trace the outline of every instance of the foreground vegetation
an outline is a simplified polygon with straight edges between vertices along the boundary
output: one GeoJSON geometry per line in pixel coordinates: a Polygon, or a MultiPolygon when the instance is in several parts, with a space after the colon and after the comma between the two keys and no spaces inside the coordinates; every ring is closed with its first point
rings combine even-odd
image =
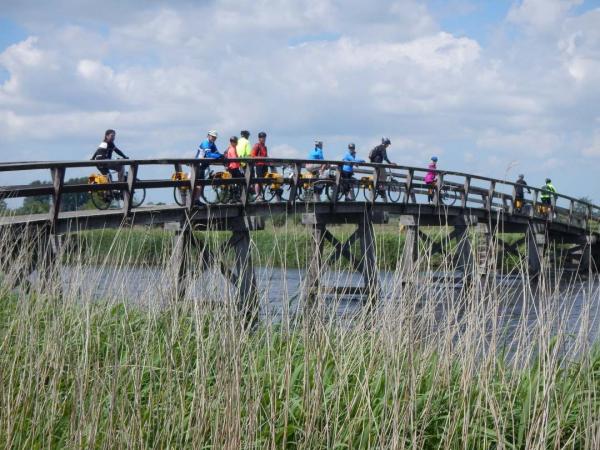
{"type": "MultiPolygon", "coordinates": [[[[356,307],[351,315],[344,310],[345,301],[320,295],[310,304],[302,293],[283,298],[279,314],[268,313],[269,288],[260,289],[262,312],[258,326],[246,329],[237,313],[235,293],[217,273],[207,273],[180,302],[175,299],[168,252],[162,251],[158,264],[164,269],[138,286],[136,299],[128,298],[123,279],[116,276],[132,263],[145,260],[143,244],[137,254],[127,254],[117,241],[98,254],[81,246],[61,260],[70,260],[69,268],[51,264],[28,284],[15,282],[31,256],[27,251],[0,261],[0,446],[8,448],[394,448],[509,448],[600,448],[600,350],[590,344],[589,329],[594,327],[593,306],[598,300],[596,285],[562,284],[543,277],[538,284],[507,285],[493,277],[459,291],[423,281],[419,273],[410,273],[386,286],[387,297],[374,312],[356,307]],[[571,327],[572,312],[564,300],[578,295],[585,297],[576,330],[571,327]],[[96,287],[108,283],[111,288],[99,299],[96,287]],[[86,265],[89,258],[98,262],[92,273],[86,265]],[[66,283],[57,282],[61,273],[66,283]]],[[[4,251],[11,243],[0,241],[4,251]]]]}

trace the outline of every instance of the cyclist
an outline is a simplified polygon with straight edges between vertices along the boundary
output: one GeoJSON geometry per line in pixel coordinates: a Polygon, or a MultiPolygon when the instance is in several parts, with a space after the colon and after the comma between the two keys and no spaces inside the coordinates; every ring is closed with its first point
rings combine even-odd
{"type": "MultiPolygon", "coordinates": [[[[114,142],[116,135],[115,130],[109,129],[105,131],[104,140],[99,145],[91,159],[94,160],[111,160],[113,152],[115,153],[124,159],[129,159],[122,151],[115,146],[114,142]]],[[[110,176],[110,171],[108,166],[104,165],[98,165],[97,168],[104,176],[110,176]]],[[[121,166],[117,169],[118,177],[118,181],[124,181],[125,167],[121,166]]]]}
{"type": "MultiPolygon", "coordinates": [[[[214,130],[210,130],[207,134],[207,138],[200,144],[196,154],[196,159],[222,159],[223,155],[219,151],[215,143],[218,137],[218,133],[214,130]]],[[[206,170],[209,166],[209,162],[204,162],[199,166],[198,173],[198,178],[202,179],[206,178],[206,170]]],[[[195,197],[197,206],[201,206],[200,197],[203,192],[203,186],[196,188],[195,197]]]]}
{"type": "Polygon", "coordinates": [[[424,179],[425,182],[428,187],[428,202],[433,201],[434,195],[434,189],[437,182],[437,166],[438,156],[431,156],[431,162],[428,166],[428,171],[424,179]]]}
{"type": "MultiPolygon", "coordinates": [[[[241,136],[238,140],[237,147],[236,145],[237,154],[239,158],[250,158],[251,154],[252,148],[249,141],[250,133],[248,130],[243,130],[239,132],[241,136]]],[[[246,167],[246,163],[241,163],[241,167],[242,169],[246,167]]]]}
{"type": "MultiPolygon", "coordinates": [[[[315,139],[315,145],[314,149],[310,153],[308,159],[315,161],[314,163],[305,165],[307,170],[314,177],[318,178],[321,172],[325,170],[326,166],[327,165],[316,162],[324,160],[323,146],[323,142],[315,139]]],[[[321,197],[322,187],[313,187],[314,191],[315,201],[321,201],[321,197]]]]}
{"type": "Polygon", "coordinates": [[[520,174],[515,182],[515,212],[521,213],[522,208],[524,201],[524,189],[527,189],[528,194],[531,192],[524,178],[524,174],[520,174]]]}
{"type": "Polygon", "coordinates": [[[548,215],[553,214],[553,210],[552,197],[556,198],[556,189],[553,185],[550,178],[546,178],[545,183],[541,188],[541,194],[540,196],[542,204],[547,208],[548,215]]]}
{"type": "MultiPolygon", "coordinates": [[[[354,192],[351,188],[352,179],[353,179],[354,168],[354,164],[343,164],[342,169],[341,175],[344,184],[343,187],[344,192],[346,201],[355,201],[354,192]]],[[[348,150],[344,156],[343,161],[360,163],[361,162],[365,162],[364,160],[356,157],[356,151],[354,142],[353,143],[348,144],[348,150]]]]}
{"type": "MultiPolygon", "coordinates": [[[[230,144],[225,154],[225,158],[230,159],[236,159],[239,157],[237,151],[237,146],[239,142],[238,138],[235,136],[230,137],[230,144]]],[[[227,171],[231,174],[233,178],[243,178],[243,175],[240,169],[241,163],[236,161],[227,162],[227,171]]]]}
{"type": "MultiPolygon", "coordinates": [[[[386,137],[382,137],[381,144],[375,147],[371,150],[369,154],[369,158],[370,162],[382,164],[385,160],[385,162],[391,165],[397,165],[390,161],[387,155],[387,150],[391,144],[390,139],[386,137]]],[[[387,173],[385,168],[377,168],[379,187],[378,192],[385,202],[387,202],[387,196],[384,188],[387,177],[387,173]]]]}
{"type": "MultiPolygon", "coordinates": [[[[266,144],[266,138],[267,136],[265,132],[261,131],[258,135],[258,141],[253,147],[251,153],[251,158],[268,158],[268,150],[266,144]]],[[[265,178],[268,170],[268,163],[263,161],[257,161],[255,164],[255,174],[256,178],[265,178]]],[[[261,183],[257,183],[255,188],[257,196],[255,201],[259,202],[264,201],[261,183]]]]}

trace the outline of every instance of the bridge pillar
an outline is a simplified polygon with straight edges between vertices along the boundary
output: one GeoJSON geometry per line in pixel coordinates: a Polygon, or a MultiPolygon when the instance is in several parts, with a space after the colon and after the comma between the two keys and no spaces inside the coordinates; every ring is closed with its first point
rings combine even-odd
{"type": "Polygon", "coordinates": [[[333,259],[346,258],[357,272],[361,273],[363,281],[363,286],[359,288],[341,287],[330,287],[330,292],[340,293],[344,295],[361,295],[366,303],[371,306],[375,303],[380,294],[376,258],[376,245],[373,227],[373,222],[384,223],[388,220],[388,216],[384,214],[374,215],[368,210],[363,212],[345,215],[327,214],[303,214],[302,220],[303,224],[311,227],[312,237],[312,253],[304,285],[304,298],[314,301],[316,292],[319,286],[323,263],[323,250],[326,240],[334,247],[333,259]],[[341,242],[327,230],[327,224],[348,224],[353,223],[357,225],[357,229],[345,242],[341,242]],[[358,257],[352,254],[352,245],[359,240],[360,255],[358,257]]]}
{"type": "Polygon", "coordinates": [[[362,268],[363,283],[366,290],[366,301],[369,307],[373,307],[377,301],[380,295],[379,288],[376,255],[376,246],[373,227],[373,223],[369,214],[364,214],[362,219],[358,224],[358,229],[361,255],[364,258],[362,268]]]}
{"type": "Polygon", "coordinates": [[[233,221],[232,226],[232,235],[229,242],[229,246],[233,248],[235,257],[236,279],[236,284],[238,300],[238,310],[245,320],[247,327],[257,323],[259,306],[258,301],[258,296],[250,245],[251,242],[249,228],[243,216],[233,221]]]}
{"type": "Polygon", "coordinates": [[[545,247],[547,243],[547,237],[545,227],[540,224],[530,223],[526,232],[526,244],[529,268],[530,274],[534,276],[539,274],[542,268],[542,264],[545,247]]]}
{"type": "Polygon", "coordinates": [[[457,270],[463,273],[463,277],[467,279],[467,280],[472,279],[475,260],[469,234],[473,227],[478,225],[478,217],[465,215],[456,218],[452,224],[454,227],[454,234],[457,240],[457,245],[455,258],[457,270]]]}
{"type": "Polygon", "coordinates": [[[401,271],[403,276],[407,276],[413,273],[416,269],[416,265],[418,257],[419,229],[417,219],[412,215],[402,215],[400,218],[400,224],[404,227],[405,235],[405,239],[401,262],[401,271]]]}
{"type": "Polygon", "coordinates": [[[192,242],[193,239],[191,226],[184,222],[175,233],[173,240],[172,260],[175,271],[175,289],[177,300],[184,300],[186,295],[189,282],[189,277],[191,256],[192,242]]]}
{"type": "Polygon", "coordinates": [[[312,252],[306,273],[306,279],[304,285],[304,299],[312,306],[318,297],[317,294],[319,289],[323,260],[322,262],[326,230],[326,225],[323,223],[312,223],[311,238],[312,236],[311,245],[312,252]]]}

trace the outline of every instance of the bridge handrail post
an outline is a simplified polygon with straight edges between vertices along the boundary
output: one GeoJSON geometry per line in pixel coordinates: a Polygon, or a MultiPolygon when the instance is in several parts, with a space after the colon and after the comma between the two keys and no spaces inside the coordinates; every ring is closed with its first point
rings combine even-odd
{"type": "Polygon", "coordinates": [[[491,212],[493,202],[493,198],[495,191],[496,182],[492,180],[491,182],[490,180],[490,186],[488,190],[488,193],[486,201],[486,208],[488,212],[491,212]]]}
{"type": "Polygon", "coordinates": [[[333,190],[333,194],[332,203],[334,211],[337,203],[338,196],[338,192],[340,192],[340,186],[342,169],[342,165],[341,163],[336,166],[335,182],[333,190]]]}
{"type": "Polygon", "coordinates": [[[62,190],[63,184],[64,186],[65,169],[64,167],[57,167],[51,169],[51,174],[53,185],[52,204],[50,208],[49,215],[49,219],[51,226],[51,233],[54,234],[56,227],[57,222],[60,209],[62,190]]]}
{"type": "Polygon", "coordinates": [[[408,171],[406,179],[406,195],[405,193],[404,203],[406,204],[410,202],[412,193],[412,189],[414,174],[414,170],[412,169],[408,169],[408,171]]]}
{"type": "Polygon", "coordinates": [[[533,190],[532,201],[532,207],[529,213],[530,218],[534,218],[535,214],[535,211],[537,207],[538,199],[538,193],[537,189],[535,189],[533,190]]]}
{"type": "Polygon", "coordinates": [[[436,207],[439,207],[441,203],[441,189],[443,185],[444,176],[444,172],[438,172],[438,177],[437,182],[435,188],[435,201],[434,203],[436,207]]]}
{"type": "Polygon", "coordinates": [[[466,208],[467,207],[469,191],[470,191],[471,181],[471,177],[466,175],[463,187],[463,192],[461,196],[462,208],[466,208]]]}
{"type": "Polygon", "coordinates": [[[511,203],[509,206],[509,214],[514,214],[515,205],[516,199],[517,190],[515,185],[513,185],[512,188],[511,203]]]}
{"type": "Polygon", "coordinates": [[[186,198],[186,209],[190,212],[193,207],[195,202],[196,188],[197,183],[198,179],[199,166],[198,162],[190,165],[190,194],[186,198]]]}
{"type": "Polygon", "coordinates": [[[379,181],[381,168],[380,167],[376,167],[375,169],[374,167],[373,180],[373,195],[372,195],[370,203],[374,205],[376,198],[379,187],[379,181]]]}
{"type": "Polygon", "coordinates": [[[123,213],[124,217],[128,217],[131,212],[133,202],[133,198],[135,186],[135,180],[137,179],[138,165],[137,163],[131,163],[127,179],[127,187],[125,190],[123,197],[123,213]]]}
{"type": "Polygon", "coordinates": [[[241,199],[240,197],[241,202],[244,207],[248,205],[250,196],[250,192],[252,180],[252,176],[254,172],[254,166],[252,161],[247,161],[246,166],[244,172],[244,185],[241,194],[241,199]]]}
{"type": "Polygon", "coordinates": [[[569,203],[569,211],[568,222],[569,226],[572,225],[573,220],[574,208],[574,203],[575,203],[573,199],[571,199],[569,203]]]}

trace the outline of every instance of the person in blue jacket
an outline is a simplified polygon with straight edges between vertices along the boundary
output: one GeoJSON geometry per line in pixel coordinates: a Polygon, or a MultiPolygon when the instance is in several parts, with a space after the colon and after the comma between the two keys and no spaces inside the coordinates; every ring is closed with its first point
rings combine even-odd
{"type": "MultiPolygon", "coordinates": [[[[201,143],[196,153],[196,159],[220,159],[224,158],[224,155],[220,153],[215,143],[218,137],[218,133],[214,130],[210,130],[207,134],[207,138],[203,141],[201,143]]],[[[200,165],[198,171],[198,178],[203,180],[206,176],[206,172],[209,167],[209,162],[205,162],[200,165]]],[[[196,193],[195,197],[197,206],[201,204],[200,199],[203,192],[203,186],[201,186],[196,189],[196,193]]]]}
{"type": "MultiPolygon", "coordinates": [[[[350,164],[343,164],[342,169],[341,176],[343,180],[343,187],[346,201],[355,201],[354,192],[351,185],[353,183],[349,180],[353,180],[354,165],[350,164]]],[[[353,162],[357,163],[366,162],[364,160],[356,157],[356,151],[354,142],[348,145],[348,150],[344,156],[342,161],[353,162]]]]}
{"type": "MultiPolygon", "coordinates": [[[[307,171],[311,173],[313,178],[318,178],[325,169],[326,165],[318,162],[324,160],[323,145],[323,141],[316,140],[314,149],[309,153],[309,160],[313,160],[315,162],[311,164],[306,164],[307,171]]],[[[323,188],[315,185],[314,190],[314,201],[321,201],[321,195],[323,188]]]]}

